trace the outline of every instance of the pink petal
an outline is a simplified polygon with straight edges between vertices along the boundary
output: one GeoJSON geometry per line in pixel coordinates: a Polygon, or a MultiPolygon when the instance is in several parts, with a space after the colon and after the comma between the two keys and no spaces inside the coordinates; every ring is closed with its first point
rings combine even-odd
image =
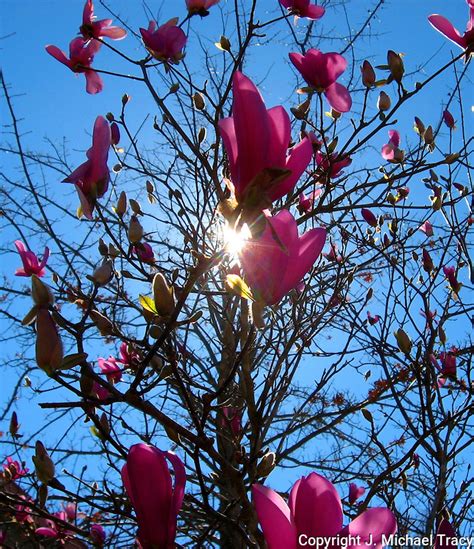
{"type": "Polygon", "coordinates": [[[307,7],[306,17],[313,20],[316,20],[320,18],[324,15],[325,11],[323,7],[315,5],[311,5],[307,7]]]}
{"type": "Polygon", "coordinates": [[[348,112],[351,108],[352,104],[352,100],[349,92],[346,87],[336,82],[326,88],[325,93],[327,99],[332,108],[341,113],[348,112]]]}
{"type": "Polygon", "coordinates": [[[92,0],[86,0],[83,11],[83,23],[84,25],[91,24],[93,20],[94,13],[93,12],[93,4],[92,0]]]}
{"type": "Polygon", "coordinates": [[[360,544],[351,545],[351,549],[361,549],[369,547],[376,547],[380,545],[382,539],[382,535],[388,536],[397,532],[397,525],[395,517],[389,509],[385,508],[372,508],[367,510],[357,517],[346,527],[342,530],[341,535],[349,535],[360,539],[360,544]],[[370,536],[372,536],[373,544],[369,544],[370,536]]]}
{"type": "Polygon", "coordinates": [[[381,153],[383,158],[387,160],[392,160],[394,157],[395,152],[392,144],[386,144],[382,147],[382,151],[381,153]]]}
{"type": "Polygon", "coordinates": [[[44,49],[52,56],[57,60],[70,68],[70,62],[65,53],[56,46],[52,45],[49,45],[44,49]]]}
{"type": "Polygon", "coordinates": [[[101,92],[103,88],[103,83],[101,78],[99,74],[93,70],[90,69],[85,72],[86,82],[86,89],[87,93],[91,94],[95,94],[101,92]]]}
{"type": "Polygon", "coordinates": [[[389,140],[395,148],[398,148],[400,144],[400,135],[398,131],[396,130],[389,130],[388,135],[389,133],[389,140]]]}
{"type": "Polygon", "coordinates": [[[222,139],[223,139],[224,145],[229,161],[229,166],[232,180],[236,186],[237,184],[237,167],[236,163],[238,156],[237,141],[235,131],[234,121],[232,117],[228,117],[219,121],[219,127],[222,139]]]}
{"type": "Polygon", "coordinates": [[[267,487],[257,484],[253,484],[252,489],[253,499],[258,518],[264,534],[269,549],[296,549],[296,530],[291,517],[290,511],[287,505],[280,495],[267,487]]]}
{"type": "Polygon", "coordinates": [[[57,538],[58,534],[57,530],[51,529],[53,528],[44,527],[40,527],[35,530],[35,534],[40,535],[51,538],[57,538]]]}
{"type": "Polygon", "coordinates": [[[428,17],[428,20],[433,27],[439,32],[455,43],[462,48],[465,48],[467,45],[463,37],[460,33],[452,24],[449,20],[442,16],[437,14],[433,14],[428,17]]]}
{"type": "Polygon", "coordinates": [[[269,192],[268,195],[272,201],[274,201],[284,196],[293,190],[297,182],[307,167],[312,158],[313,152],[311,141],[307,138],[304,138],[301,142],[292,148],[286,160],[285,168],[291,171],[291,174],[269,192]]]}
{"type": "Polygon", "coordinates": [[[270,141],[268,145],[267,167],[283,167],[286,160],[286,154],[291,136],[291,124],[289,116],[282,106],[277,106],[267,111],[270,133],[270,141]]]}
{"type": "Polygon", "coordinates": [[[17,249],[20,255],[20,257],[22,253],[27,251],[27,250],[23,242],[19,240],[15,240],[17,241],[14,241],[15,246],[17,249]]]}
{"type": "Polygon", "coordinates": [[[126,30],[120,27],[115,26],[111,26],[103,29],[101,29],[101,36],[107,37],[114,40],[120,40],[126,37],[127,33],[126,30]]]}
{"type": "Polygon", "coordinates": [[[325,478],[315,473],[312,473],[296,483],[290,494],[289,506],[295,521],[298,533],[303,533],[309,536],[322,537],[330,537],[336,535],[341,529],[343,521],[343,516],[341,500],[334,486],[325,478]]]}

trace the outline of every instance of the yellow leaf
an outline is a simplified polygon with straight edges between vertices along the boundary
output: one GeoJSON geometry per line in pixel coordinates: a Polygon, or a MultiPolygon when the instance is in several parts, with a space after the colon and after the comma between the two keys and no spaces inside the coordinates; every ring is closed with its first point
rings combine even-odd
{"type": "Polygon", "coordinates": [[[139,302],[142,307],[146,310],[153,313],[154,314],[158,314],[155,305],[153,298],[150,296],[139,295],[139,302]]]}
{"type": "Polygon", "coordinates": [[[226,278],[226,285],[229,290],[235,294],[246,299],[251,301],[255,301],[250,288],[245,282],[239,275],[232,274],[228,274],[226,278]]]}

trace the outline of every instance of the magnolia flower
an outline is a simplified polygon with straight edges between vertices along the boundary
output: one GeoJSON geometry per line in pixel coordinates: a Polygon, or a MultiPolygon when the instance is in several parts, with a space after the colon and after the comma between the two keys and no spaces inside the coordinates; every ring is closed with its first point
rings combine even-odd
{"type": "Polygon", "coordinates": [[[315,200],[322,194],[322,188],[317,188],[307,196],[303,193],[300,193],[298,201],[298,210],[301,214],[305,213],[309,213],[313,209],[315,200]]]}
{"type": "Polygon", "coordinates": [[[177,517],[183,501],[186,478],[185,469],[183,463],[174,453],[162,451],[152,446],[140,443],[132,446],[129,451],[126,464],[122,469],[122,478],[125,489],[135,510],[138,527],[137,537],[143,548],[148,549],[155,547],[162,549],[173,547],[176,534],[176,525],[177,517]],[[167,459],[171,464],[174,470],[174,488],[168,466],[167,459]]]}
{"type": "Polygon", "coordinates": [[[140,355],[133,348],[133,347],[125,342],[122,342],[119,349],[120,358],[117,360],[127,368],[131,368],[132,369],[137,367],[140,361],[140,355]]]}
{"type": "Polygon", "coordinates": [[[84,73],[86,80],[86,91],[90,94],[96,94],[103,90],[103,83],[99,74],[92,69],[91,65],[95,55],[101,46],[100,42],[95,40],[86,42],[81,36],[71,41],[69,47],[69,59],[66,54],[56,46],[52,45],[45,46],[46,51],[56,59],[68,67],[72,71],[76,73],[84,73]]]}
{"type": "Polygon", "coordinates": [[[94,15],[94,8],[92,0],[87,0],[84,6],[83,15],[83,21],[79,30],[86,40],[93,38],[97,39],[102,37],[106,37],[115,40],[123,39],[127,34],[125,30],[119,27],[111,26],[112,19],[105,19],[97,21],[94,15]]]}
{"type": "Polygon", "coordinates": [[[268,305],[276,304],[291,290],[297,286],[305,275],[313,266],[324,246],[326,237],[326,230],[322,228],[311,229],[299,238],[296,220],[288,210],[283,210],[273,217],[264,211],[267,223],[264,232],[257,238],[248,240],[239,254],[240,261],[245,278],[258,300],[268,305]]]}
{"type": "Polygon", "coordinates": [[[343,257],[339,254],[337,244],[331,241],[330,244],[330,250],[328,253],[324,253],[323,256],[328,260],[332,262],[340,263],[343,261],[343,257]]]}
{"type": "Polygon", "coordinates": [[[453,116],[447,109],[443,111],[443,120],[447,127],[452,130],[455,129],[455,121],[453,116]]]}
{"type": "Polygon", "coordinates": [[[74,534],[69,530],[62,525],[62,522],[67,522],[68,518],[66,513],[63,511],[61,511],[53,514],[51,519],[46,519],[45,522],[46,525],[38,528],[35,530],[35,534],[43,536],[48,538],[57,539],[62,541],[74,534]],[[54,518],[58,518],[61,523],[54,520],[54,518]]]}
{"type": "Polygon", "coordinates": [[[280,495],[265,486],[254,484],[252,490],[257,515],[269,549],[295,549],[302,546],[310,538],[326,538],[331,549],[339,546],[337,539],[342,539],[341,543],[350,536],[359,536],[360,542],[359,547],[381,547],[382,536],[387,536],[396,532],[397,528],[395,517],[388,508],[375,508],[367,509],[343,529],[343,513],[341,500],[334,486],[324,477],[313,472],[308,477],[303,477],[294,484],[287,504],[280,495]]]}
{"type": "Polygon", "coordinates": [[[253,82],[240,72],[235,72],[233,79],[233,101],[232,116],[219,121],[219,126],[228,158],[231,180],[228,185],[239,202],[245,201],[249,205],[257,207],[279,199],[292,190],[308,165],[312,156],[312,147],[309,139],[305,138],[298,144],[288,151],[288,147],[291,137],[291,126],[289,116],[281,105],[267,110],[262,97],[253,82]]]}
{"type": "Polygon", "coordinates": [[[92,215],[97,199],[103,196],[107,190],[110,177],[107,163],[109,150],[111,142],[111,136],[110,127],[106,119],[102,116],[98,116],[95,121],[93,132],[92,145],[86,153],[87,161],[82,164],[67,177],[62,181],[75,184],[80,201],[82,212],[88,219],[92,219],[92,215]]]}
{"type": "Polygon", "coordinates": [[[3,470],[0,474],[0,478],[7,482],[17,480],[27,474],[29,470],[28,468],[24,468],[17,460],[13,460],[9,455],[3,465],[3,470]]]}
{"type": "Polygon", "coordinates": [[[382,157],[386,160],[394,162],[400,162],[403,160],[404,154],[399,148],[400,140],[400,136],[398,131],[394,130],[389,130],[389,143],[384,145],[382,148],[382,157]]]}
{"type": "Polygon", "coordinates": [[[119,382],[122,378],[122,372],[121,368],[117,365],[118,360],[110,355],[108,359],[98,358],[98,364],[100,369],[102,373],[106,375],[107,379],[110,383],[115,383],[119,382]]]}
{"type": "Polygon", "coordinates": [[[365,492],[366,491],[364,487],[360,487],[358,486],[354,483],[350,483],[349,486],[349,502],[350,504],[354,504],[365,492]]]}
{"type": "Polygon", "coordinates": [[[310,4],[310,0],[280,0],[280,4],[289,10],[295,16],[307,18],[313,20],[319,19],[324,15],[325,11],[323,7],[312,4],[310,4]]]}
{"type": "Polygon", "coordinates": [[[374,325],[378,323],[380,320],[380,316],[378,315],[373,315],[369,312],[367,312],[367,315],[368,321],[370,325],[374,325]]]}
{"type": "Polygon", "coordinates": [[[429,221],[425,221],[419,228],[420,231],[424,233],[425,233],[426,236],[429,237],[433,236],[433,229],[432,225],[429,221]]]}
{"type": "Polygon", "coordinates": [[[463,35],[454,27],[450,21],[441,15],[433,14],[428,17],[430,24],[439,32],[463,49],[468,49],[474,45],[474,2],[471,0],[466,0],[469,7],[469,20],[467,24],[466,31],[463,35]]]}
{"type": "Polygon", "coordinates": [[[202,17],[206,16],[210,13],[208,12],[209,8],[213,6],[219,2],[219,0],[186,0],[186,6],[188,10],[189,15],[199,15],[202,17]]]}
{"type": "Polygon", "coordinates": [[[153,249],[150,244],[146,243],[140,243],[132,248],[133,253],[144,263],[154,263],[155,259],[153,249]]]}
{"type": "Polygon", "coordinates": [[[14,243],[20,256],[21,260],[23,264],[23,268],[18,268],[15,272],[15,276],[28,276],[35,275],[41,278],[45,273],[45,267],[49,257],[50,251],[48,247],[45,247],[41,263],[34,252],[27,250],[23,242],[17,239],[14,243]]]}
{"type": "Polygon", "coordinates": [[[448,280],[451,290],[456,294],[458,294],[462,286],[462,284],[458,282],[456,274],[456,270],[455,267],[453,267],[443,266],[443,271],[445,275],[448,280]]]}
{"type": "Polygon", "coordinates": [[[120,141],[120,130],[118,125],[116,122],[112,122],[110,126],[111,134],[111,144],[113,145],[117,145],[120,141]]]}
{"type": "Polygon", "coordinates": [[[150,54],[157,60],[170,63],[177,63],[182,59],[183,55],[182,50],[186,44],[187,38],[182,29],[177,26],[178,18],[173,18],[163,25],[157,28],[157,21],[150,21],[148,29],[139,28],[144,43],[150,54]]]}
{"type": "Polygon", "coordinates": [[[362,216],[365,221],[372,227],[377,227],[377,220],[376,216],[372,213],[372,211],[366,208],[362,208],[361,211],[362,216]]]}
{"type": "Polygon", "coordinates": [[[342,156],[336,153],[332,153],[328,155],[323,154],[321,151],[317,151],[315,155],[316,162],[319,168],[326,174],[331,178],[335,178],[340,176],[344,173],[343,168],[347,167],[352,163],[352,159],[347,156],[342,156]]]}
{"type": "Polygon", "coordinates": [[[290,59],[307,83],[319,93],[324,92],[328,101],[332,108],[341,113],[347,112],[351,109],[352,101],[350,95],[346,87],[336,82],[339,77],[345,70],[347,66],[347,62],[343,56],[335,52],[323,53],[316,49],[311,49],[304,55],[297,53],[289,53],[290,59]]]}
{"type": "Polygon", "coordinates": [[[104,528],[99,524],[92,524],[90,528],[89,534],[91,539],[95,545],[99,546],[103,546],[105,542],[106,538],[106,534],[104,528]]]}
{"type": "Polygon", "coordinates": [[[96,395],[97,399],[103,401],[107,399],[110,395],[110,393],[107,388],[104,387],[96,381],[94,380],[92,387],[92,395],[96,395]]]}
{"type": "Polygon", "coordinates": [[[238,438],[242,430],[242,426],[241,422],[242,418],[242,414],[240,409],[233,406],[223,406],[222,410],[221,426],[224,428],[229,428],[234,438],[238,438]]]}
{"type": "Polygon", "coordinates": [[[438,384],[439,387],[443,387],[448,379],[455,379],[457,372],[456,357],[455,353],[456,349],[455,347],[453,352],[448,353],[444,352],[440,353],[439,358],[441,365],[441,367],[438,362],[435,355],[431,354],[429,358],[432,364],[436,369],[439,373],[438,384]]]}

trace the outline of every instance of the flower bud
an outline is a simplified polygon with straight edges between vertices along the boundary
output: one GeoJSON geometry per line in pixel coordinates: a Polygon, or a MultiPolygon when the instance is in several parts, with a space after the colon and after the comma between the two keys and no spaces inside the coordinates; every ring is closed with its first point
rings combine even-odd
{"type": "Polygon", "coordinates": [[[31,281],[32,287],[31,292],[32,298],[34,302],[37,307],[47,307],[54,304],[54,297],[50,288],[46,284],[42,282],[40,278],[33,274],[31,277],[31,281]]]}
{"type": "Polygon", "coordinates": [[[106,260],[97,268],[96,268],[92,276],[92,280],[96,285],[101,286],[106,285],[112,279],[113,275],[113,266],[112,261],[106,260]]]}
{"type": "Polygon", "coordinates": [[[20,426],[18,422],[17,413],[14,411],[12,414],[10,422],[9,429],[10,434],[13,438],[17,438],[18,433],[19,429],[20,426]]]}
{"type": "Polygon", "coordinates": [[[378,110],[383,112],[389,110],[391,106],[391,102],[390,98],[385,92],[381,91],[378,98],[377,105],[378,110]]]}
{"type": "Polygon", "coordinates": [[[95,325],[99,330],[102,336],[108,336],[113,334],[113,323],[105,316],[96,310],[91,310],[90,316],[95,325]]]}
{"type": "Polygon", "coordinates": [[[130,243],[135,244],[139,243],[143,236],[143,228],[138,219],[134,214],[130,220],[128,232],[128,236],[130,243]]]}
{"type": "Polygon", "coordinates": [[[394,334],[399,348],[404,354],[409,355],[411,351],[412,347],[412,343],[409,337],[404,330],[400,328],[394,334]]]}
{"type": "Polygon", "coordinates": [[[390,49],[387,54],[387,61],[391,76],[396,82],[401,83],[404,73],[404,65],[401,56],[390,49]]]}
{"type": "Polygon", "coordinates": [[[48,310],[44,309],[39,309],[36,318],[36,360],[39,367],[49,375],[61,366],[63,359],[63,347],[61,339],[56,326],[48,310]]]}
{"type": "Polygon", "coordinates": [[[123,217],[127,209],[127,196],[126,194],[123,190],[120,194],[117,204],[115,208],[115,211],[119,217],[123,217]]]}
{"type": "Polygon", "coordinates": [[[263,478],[267,477],[273,470],[276,464],[276,454],[273,452],[267,452],[258,464],[256,470],[256,476],[263,478]]]}
{"type": "Polygon", "coordinates": [[[154,277],[152,287],[155,306],[157,311],[160,316],[165,317],[170,316],[173,312],[175,307],[173,287],[168,286],[166,279],[161,273],[157,273],[154,277]]]}
{"type": "Polygon", "coordinates": [[[446,125],[450,130],[454,130],[456,126],[455,125],[455,121],[453,116],[446,108],[443,113],[443,120],[446,125]]]}
{"type": "Polygon", "coordinates": [[[375,71],[369,61],[365,60],[361,68],[362,80],[363,85],[367,88],[370,88],[374,86],[376,79],[375,71]]]}
{"type": "Polygon", "coordinates": [[[35,456],[32,457],[35,467],[35,471],[38,478],[42,483],[47,484],[54,479],[55,473],[55,467],[53,462],[41,441],[37,441],[35,447],[35,456]]]}
{"type": "Polygon", "coordinates": [[[414,121],[414,128],[415,132],[419,134],[422,138],[425,132],[425,126],[421,119],[420,118],[415,116],[414,121]]]}
{"type": "Polygon", "coordinates": [[[192,97],[194,108],[200,111],[204,110],[205,106],[205,102],[204,98],[202,94],[198,92],[196,92],[192,97]]]}
{"type": "Polygon", "coordinates": [[[427,250],[423,248],[422,255],[422,264],[423,268],[428,274],[434,269],[434,265],[431,256],[427,250]]]}
{"type": "Polygon", "coordinates": [[[375,215],[368,209],[362,207],[361,212],[362,216],[367,223],[372,227],[377,227],[377,219],[375,215]]]}
{"type": "Polygon", "coordinates": [[[120,139],[120,132],[119,127],[116,122],[112,122],[111,127],[110,125],[111,135],[111,143],[112,145],[116,145],[119,143],[120,139]]]}

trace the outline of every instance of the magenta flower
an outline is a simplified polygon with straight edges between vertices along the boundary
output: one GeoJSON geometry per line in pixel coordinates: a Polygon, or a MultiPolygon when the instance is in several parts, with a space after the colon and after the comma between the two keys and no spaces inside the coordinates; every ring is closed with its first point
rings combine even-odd
{"type": "Polygon", "coordinates": [[[102,37],[106,37],[115,40],[123,39],[127,33],[124,29],[115,26],[111,26],[112,19],[105,19],[97,21],[94,15],[94,8],[92,0],[86,0],[83,12],[83,21],[79,30],[86,40],[93,38],[97,39],[102,37]]]}
{"type": "Polygon", "coordinates": [[[367,312],[367,315],[368,321],[370,325],[374,325],[378,323],[380,320],[380,316],[378,315],[373,315],[369,312],[367,312]]]}
{"type": "Polygon", "coordinates": [[[96,394],[97,399],[103,401],[110,397],[110,393],[107,388],[104,387],[94,380],[92,388],[92,392],[95,396],[96,394]]]}
{"type": "Polygon", "coordinates": [[[122,478],[125,489],[135,510],[138,527],[137,537],[144,549],[150,549],[154,547],[161,549],[167,549],[174,546],[177,516],[182,505],[186,478],[185,468],[182,462],[174,453],[162,451],[152,446],[140,443],[132,446],[129,451],[126,464],[122,469],[122,478]],[[175,478],[173,487],[167,460],[172,464],[175,478]]]}
{"type": "Polygon", "coordinates": [[[330,250],[328,253],[324,253],[323,255],[328,261],[332,262],[341,263],[343,260],[343,258],[339,253],[337,244],[331,241],[330,244],[330,250]]]}
{"type": "Polygon", "coordinates": [[[456,294],[458,294],[462,286],[462,284],[458,282],[456,274],[456,270],[455,267],[450,267],[444,266],[443,271],[445,275],[448,280],[451,290],[456,294]]]}
{"type": "Polygon", "coordinates": [[[341,500],[334,486],[325,477],[312,473],[306,477],[303,477],[294,484],[287,504],[280,495],[265,486],[254,484],[252,490],[257,515],[269,549],[295,549],[303,546],[311,538],[325,537],[331,549],[339,546],[336,540],[331,544],[331,538],[346,538],[350,536],[360,536],[360,545],[347,544],[354,548],[380,547],[382,538],[396,532],[397,528],[395,517],[388,508],[375,508],[367,509],[343,529],[343,513],[341,500]]]}
{"type": "Polygon", "coordinates": [[[242,418],[242,414],[240,409],[233,406],[223,406],[222,411],[221,426],[224,428],[228,428],[231,432],[233,437],[238,438],[240,435],[242,430],[242,426],[241,422],[242,418]]]}
{"type": "Polygon", "coordinates": [[[140,243],[140,244],[132,248],[133,253],[144,263],[154,263],[155,259],[153,249],[150,244],[146,243],[140,243]]]}
{"type": "Polygon", "coordinates": [[[72,531],[71,531],[66,528],[60,523],[57,522],[53,519],[56,518],[60,520],[60,521],[67,522],[68,517],[64,511],[60,511],[51,515],[52,519],[45,519],[45,526],[40,527],[35,530],[35,534],[43,536],[49,538],[53,539],[57,539],[63,541],[67,538],[73,535],[72,531]]]}
{"type": "Polygon", "coordinates": [[[322,188],[317,188],[307,196],[303,193],[300,193],[298,201],[298,211],[302,214],[311,212],[314,206],[315,201],[322,193],[322,188]]]}
{"type": "Polygon", "coordinates": [[[310,4],[310,0],[280,0],[280,4],[289,10],[293,14],[299,17],[306,18],[313,20],[319,19],[324,15],[325,11],[323,7],[312,4],[310,4]]]}
{"type": "Polygon", "coordinates": [[[288,210],[283,210],[273,217],[264,212],[267,220],[266,227],[260,237],[247,241],[239,255],[242,268],[246,279],[257,299],[268,305],[276,304],[291,290],[296,287],[312,267],[319,256],[324,246],[326,237],[326,230],[322,228],[311,229],[299,238],[296,220],[288,210]]]}
{"type": "Polygon", "coordinates": [[[466,0],[469,7],[469,19],[467,24],[466,31],[463,35],[456,29],[448,19],[441,15],[433,14],[428,17],[429,22],[435,29],[457,45],[463,49],[468,49],[474,45],[474,2],[471,0],[466,0]]]}
{"type": "Polygon", "coordinates": [[[119,349],[120,358],[117,360],[127,368],[133,369],[137,367],[140,361],[140,355],[133,348],[133,347],[125,342],[122,342],[119,349]]]}
{"type": "Polygon", "coordinates": [[[432,225],[429,221],[425,221],[419,228],[420,231],[424,233],[425,233],[426,236],[429,237],[433,236],[433,229],[432,225]]]}
{"type": "Polygon", "coordinates": [[[347,66],[347,62],[343,56],[335,52],[323,53],[316,49],[311,49],[304,55],[297,53],[290,53],[289,56],[291,61],[309,85],[319,93],[323,92],[332,108],[341,113],[347,112],[350,110],[352,103],[351,97],[346,87],[336,82],[339,77],[345,70],[347,66]]]}
{"type": "Polygon", "coordinates": [[[258,206],[266,201],[274,202],[292,190],[310,162],[312,155],[312,147],[309,139],[305,138],[288,152],[288,147],[291,137],[291,126],[289,117],[282,105],[266,110],[262,96],[252,81],[240,72],[235,72],[233,79],[233,101],[232,116],[218,122],[229,161],[231,180],[228,184],[239,202],[246,201],[258,206]],[[290,171],[288,175],[275,181],[268,172],[272,168],[290,171]]]}
{"type": "Polygon", "coordinates": [[[372,227],[377,227],[377,219],[375,215],[374,215],[372,211],[366,208],[362,208],[361,211],[362,216],[365,221],[372,227]]]}
{"type": "Polygon", "coordinates": [[[98,358],[98,364],[100,369],[102,373],[106,375],[107,379],[110,383],[115,383],[119,382],[122,378],[122,372],[121,368],[117,365],[117,359],[111,356],[108,359],[98,358]]]}
{"type": "Polygon", "coordinates": [[[188,10],[189,15],[199,15],[202,17],[209,15],[208,9],[217,4],[221,0],[186,0],[186,6],[188,10]]]}
{"type": "Polygon", "coordinates": [[[328,155],[323,154],[321,151],[317,151],[315,155],[316,162],[319,168],[326,174],[331,178],[335,178],[340,176],[344,173],[343,169],[348,166],[352,163],[352,159],[347,156],[342,156],[336,153],[332,153],[328,155]]]}
{"type": "Polygon", "coordinates": [[[150,54],[157,60],[170,63],[178,63],[184,55],[182,51],[188,39],[182,29],[177,26],[178,18],[173,18],[163,25],[157,28],[157,23],[151,20],[147,29],[140,28],[140,32],[144,43],[150,54]]]}
{"type": "Polygon", "coordinates": [[[44,253],[41,262],[37,258],[36,254],[26,249],[24,242],[17,240],[14,242],[23,264],[23,268],[18,268],[15,272],[15,276],[30,276],[34,274],[39,277],[43,277],[45,273],[45,267],[49,257],[50,251],[48,247],[45,247],[44,253]]]}
{"type": "Polygon", "coordinates": [[[49,45],[45,48],[47,52],[60,62],[67,66],[70,70],[76,73],[84,73],[86,80],[86,91],[90,94],[96,94],[103,90],[103,83],[99,74],[92,69],[91,65],[95,55],[98,51],[101,45],[100,41],[90,41],[86,42],[81,36],[71,41],[69,47],[69,59],[64,52],[54,45],[49,45]]]}
{"type": "Polygon", "coordinates": [[[92,215],[97,198],[103,197],[107,190],[110,177],[107,163],[109,150],[111,142],[111,136],[110,127],[106,119],[102,116],[98,116],[95,122],[93,132],[92,145],[86,153],[87,161],[82,164],[67,177],[64,182],[74,183],[80,200],[82,212],[88,219],[92,219],[92,215]]]}
{"type": "Polygon", "coordinates": [[[103,546],[106,540],[106,534],[104,528],[99,524],[92,524],[90,528],[89,534],[91,539],[95,545],[102,546],[103,546]]]}
{"type": "Polygon", "coordinates": [[[403,151],[399,150],[400,140],[400,136],[398,131],[394,130],[389,130],[389,143],[385,144],[382,148],[382,157],[386,160],[396,162],[401,162],[404,156],[403,151]]]}
{"type": "Polygon", "coordinates": [[[68,521],[72,522],[75,518],[77,513],[77,504],[74,502],[68,502],[64,507],[64,511],[66,515],[68,521]]]}
{"type": "Polygon", "coordinates": [[[447,109],[443,111],[443,120],[447,127],[451,130],[455,129],[455,121],[453,116],[447,109]]]}
{"type": "Polygon", "coordinates": [[[9,455],[3,465],[3,472],[2,474],[6,480],[13,481],[19,479],[28,473],[29,469],[22,466],[17,460],[13,460],[9,455]]]}
{"type": "Polygon", "coordinates": [[[349,504],[353,504],[365,493],[366,489],[363,487],[358,486],[354,483],[350,483],[349,486],[349,504]]]}

